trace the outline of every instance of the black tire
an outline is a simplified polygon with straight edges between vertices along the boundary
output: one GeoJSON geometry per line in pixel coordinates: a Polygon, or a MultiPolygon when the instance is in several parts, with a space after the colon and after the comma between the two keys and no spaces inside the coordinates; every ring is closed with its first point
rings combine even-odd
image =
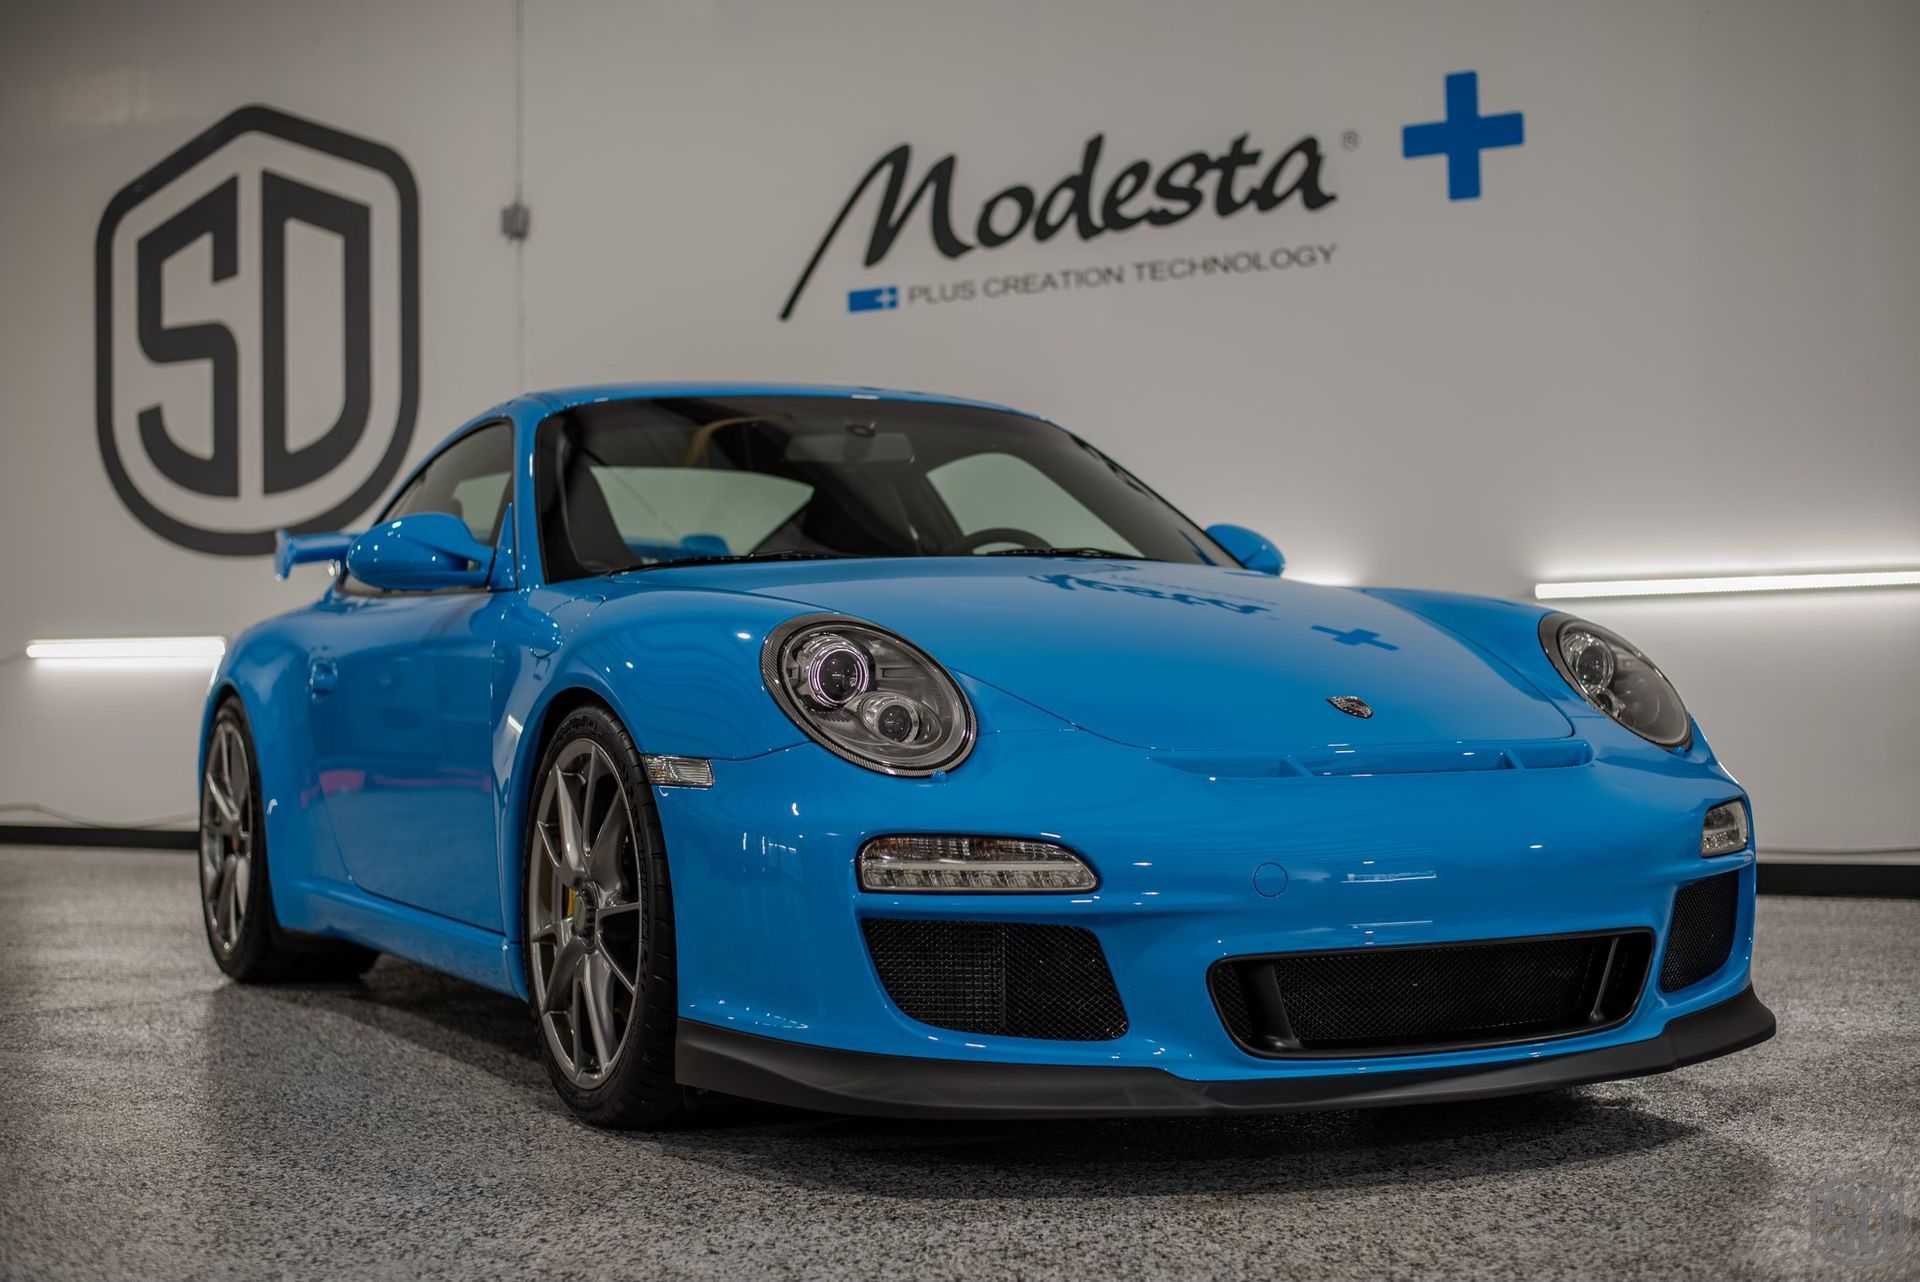
{"type": "MultiPolygon", "coordinates": [[[[531,782],[522,856],[522,922],[527,934],[526,965],[536,1043],[556,1092],[575,1114],[591,1125],[611,1129],[662,1129],[686,1121],[690,1094],[676,1082],[674,1072],[677,1008],[673,905],[667,855],[659,818],[638,748],[620,723],[604,706],[586,705],[568,714],[552,733],[531,782]],[[550,976],[559,974],[563,939],[557,928],[544,939],[535,936],[552,915],[555,893],[568,894],[567,903],[594,896],[608,916],[575,935],[591,955],[620,962],[635,956],[634,986],[629,993],[605,979],[611,1021],[619,1024],[620,1036],[606,1063],[599,1063],[579,1021],[582,1005],[542,1012],[542,996],[550,976]],[[559,842],[542,835],[543,810],[558,767],[581,756],[587,744],[597,746],[621,791],[608,803],[605,773],[585,779],[579,811],[582,834],[600,832],[614,805],[624,801],[630,842],[618,857],[621,874],[603,889],[596,880],[571,893],[557,888],[559,842]],[[615,912],[638,923],[637,937],[616,936],[615,912]]],[[[578,930],[578,916],[567,915],[570,930],[578,930]]]]}
{"type": "Polygon", "coordinates": [[[372,966],[380,954],[361,945],[290,932],[279,924],[272,902],[266,830],[262,818],[257,757],[244,706],[230,695],[217,711],[201,764],[199,871],[203,925],[215,963],[230,977],[241,983],[338,982],[356,979],[372,966]],[[214,796],[217,771],[237,771],[241,763],[228,756],[215,763],[222,751],[244,755],[244,797],[228,797],[236,812],[234,824],[223,826],[214,796]],[[243,842],[247,851],[244,889],[236,889],[233,905],[241,910],[231,932],[217,897],[222,873],[243,842]]]}

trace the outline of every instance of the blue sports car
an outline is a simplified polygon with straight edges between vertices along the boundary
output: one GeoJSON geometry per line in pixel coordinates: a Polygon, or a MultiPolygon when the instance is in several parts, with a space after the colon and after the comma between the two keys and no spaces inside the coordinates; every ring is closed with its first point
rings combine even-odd
{"type": "Polygon", "coordinates": [[[1199,528],[1088,442],[1037,418],[983,403],[871,390],[790,386],[594,386],[520,397],[466,424],[416,469],[368,532],[284,534],[277,564],[334,563],[321,599],[242,635],[213,679],[202,732],[201,877],[205,928],[217,963],[237,981],[354,977],[387,952],[525,999],[555,1089],[584,1120],[611,1127],[666,1126],[708,1096],[741,1096],[848,1113],[955,1118],[1224,1113],[1489,1097],[1658,1072],[1755,1045],[1775,1028],[1749,984],[1755,877],[1749,806],[1654,663],[1608,628],[1527,604],[1427,591],[1339,589],[1286,581],[1275,546],[1243,527],[1199,528]]]}

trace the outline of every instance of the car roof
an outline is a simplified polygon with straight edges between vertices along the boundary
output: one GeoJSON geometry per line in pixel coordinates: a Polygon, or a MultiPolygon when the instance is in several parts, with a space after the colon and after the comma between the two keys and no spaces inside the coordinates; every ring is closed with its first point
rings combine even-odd
{"type": "Polygon", "coordinates": [[[529,393],[531,397],[548,403],[555,411],[597,401],[668,397],[712,397],[717,398],[755,396],[807,397],[902,401],[947,404],[1003,411],[1034,419],[1040,416],[995,403],[947,395],[872,387],[783,383],[671,381],[591,384],[529,393]]]}

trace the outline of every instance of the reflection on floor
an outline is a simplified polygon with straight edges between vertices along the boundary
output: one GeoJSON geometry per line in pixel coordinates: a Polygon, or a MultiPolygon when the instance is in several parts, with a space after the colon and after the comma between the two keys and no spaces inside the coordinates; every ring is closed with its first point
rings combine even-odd
{"type": "Polygon", "coordinates": [[[1303,1277],[1907,1277],[1920,1256],[1850,1268],[1809,1248],[1809,1197],[1822,1176],[1875,1168],[1920,1194],[1920,902],[1763,899],[1757,989],[1780,1016],[1782,1037],[1753,1052],[1658,1078],[1515,1102],[1246,1119],[965,1126],[874,1122],[757,1109],[707,1128],[660,1136],[603,1135],[573,1123],[549,1092],[522,1008],[504,998],[387,958],[360,985],[332,990],[239,990],[208,961],[198,923],[192,861],[177,854],[0,849],[0,1277],[534,1277],[1303,1277]]]}

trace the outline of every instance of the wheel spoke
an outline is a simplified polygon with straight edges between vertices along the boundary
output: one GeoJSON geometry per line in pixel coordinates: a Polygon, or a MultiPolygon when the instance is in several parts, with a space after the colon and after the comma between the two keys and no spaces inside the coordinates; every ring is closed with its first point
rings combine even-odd
{"type": "Polygon", "coordinates": [[[572,996],[586,952],[584,944],[577,940],[569,940],[558,949],[547,981],[543,1012],[552,1013],[563,1009],[572,996]]]}
{"type": "Polygon", "coordinates": [[[236,857],[233,876],[236,917],[244,913],[250,884],[251,859],[244,856],[236,857]]]}
{"type": "Polygon", "coordinates": [[[208,794],[216,809],[215,826],[217,831],[230,832],[238,827],[239,813],[237,804],[226,792],[210,771],[206,783],[208,794]]]}
{"type": "Polygon", "coordinates": [[[637,981],[623,970],[619,963],[615,961],[610,953],[603,952],[600,956],[600,962],[609,976],[623,986],[630,994],[637,989],[637,981]]]}
{"type": "Polygon", "coordinates": [[[529,943],[534,943],[551,941],[557,938],[558,932],[556,925],[550,922],[533,929],[529,936],[529,943]]]}
{"type": "Polygon", "coordinates": [[[584,1004],[596,1056],[602,1072],[611,1064],[615,1043],[609,1043],[613,1027],[613,1016],[608,988],[607,969],[602,958],[589,957],[583,975],[584,1004]]]}
{"type": "Polygon", "coordinates": [[[592,819],[595,787],[602,773],[600,753],[589,750],[582,785],[581,801],[578,815],[584,844],[584,828],[592,819]]]}
{"type": "Polygon", "coordinates": [[[216,920],[224,939],[231,942],[236,933],[233,888],[235,859],[230,856],[223,863],[220,882],[216,894],[216,920]]]}
{"type": "MultiPolygon", "coordinates": [[[[535,827],[549,860],[553,867],[560,885],[577,889],[584,885],[586,875],[579,869],[570,867],[559,851],[554,846],[545,824],[536,823],[535,827]]],[[[556,789],[564,792],[564,784],[556,782],[556,789]]]]}
{"type": "Polygon", "coordinates": [[[581,820],[563,772],[556,772],[554,793],[559,822],[561,844],[559,854],[562,868],[578,872],[584,868],[582,847],[581,820]]]}
{"type": "Polygon", "coordinates": [[[221,801],[230,819],[236,823],[240,820],[240,806],[234,805],[234,740],[241,736],[229,729],[221,737],[221,782],[225,787],[221,801]]]}
{"type": "Polygon", "coordinates": [[[220,859],[209,894],[210,901],[215,905],[217,911],[223,912],[229,886],[233,874],[234,856],[228,855],[220,859]]]}

